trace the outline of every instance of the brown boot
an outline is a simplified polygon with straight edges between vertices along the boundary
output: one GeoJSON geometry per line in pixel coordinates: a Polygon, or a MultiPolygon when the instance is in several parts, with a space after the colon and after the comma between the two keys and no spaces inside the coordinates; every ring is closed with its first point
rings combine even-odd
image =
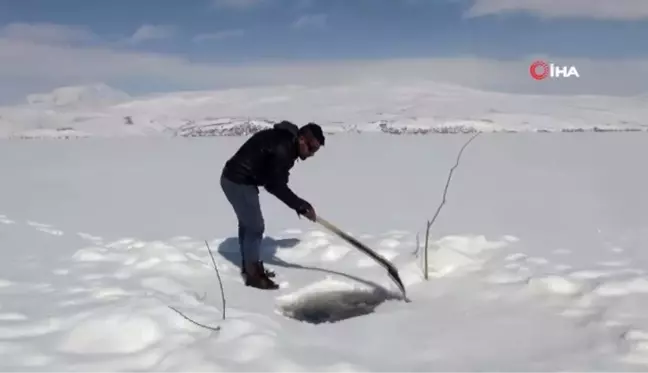
{"type": "MultiPolygon", "coordinates": [[[[276,275],[274,271],[266,269],[265,268],[262,261],[259,261],[260,264],[263,272],[269,278],[274,278],[276,275]]],[[[240,268],[241,268],[241,274],[242,276],[246,276],[246,268],[245,261],[242,261],[240,268]]]]}
{"type": "Polygon", "coordinates": [[[257,262],[257,263],[247,265],[245,269],[245,285],[250,286],[261,289],[268,290],[272,290],[277,289],[280,287],[270,279],[265,273],[263,267],[261,263],[257,262]]]}

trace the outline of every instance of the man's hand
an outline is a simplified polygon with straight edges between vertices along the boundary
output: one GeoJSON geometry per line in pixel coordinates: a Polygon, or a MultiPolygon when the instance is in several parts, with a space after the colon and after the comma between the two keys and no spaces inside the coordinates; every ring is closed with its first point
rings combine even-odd
{"type": "Polygon", "coordinates": [[[309,203],[305,203],[297,212],[301,215],[305,216],[307,218],[312,221],[315,221],[317,217],[314,209],[309,203]]]}
{"type": "Polygon", "coordinates": [[[311,208],[307,210],[304,214],[304,216],[308,218],[310,220],[314,222],[315,222],[317,217],[314,209],[311,206],[311,208]]]}

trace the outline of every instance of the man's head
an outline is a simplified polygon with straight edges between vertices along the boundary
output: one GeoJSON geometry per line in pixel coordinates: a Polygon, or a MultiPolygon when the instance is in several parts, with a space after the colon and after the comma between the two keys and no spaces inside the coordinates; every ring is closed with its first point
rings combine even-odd
{"type": "Polygon", "coordinates": [[[298,132],[298,154],[300,159],[304,160],[314,155],[318,151],[320,147],[325,145],[325,139],[321,126],[311,122],[301,127],[298,132]]]}

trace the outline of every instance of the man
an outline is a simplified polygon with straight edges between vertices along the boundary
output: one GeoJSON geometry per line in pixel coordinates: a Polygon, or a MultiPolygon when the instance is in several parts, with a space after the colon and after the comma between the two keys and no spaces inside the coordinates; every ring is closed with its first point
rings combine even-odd
{"type": "Polygon", "coordinates": [[[271,128],[260,131],[249,138],[225,164],[221,176],[221,186],[236,215],[238,222],[238,236],[242,259],[241,271],[244,276],[246,285],[262,289],[277,289],[278,285],[269,278],[275,276],[265,270],[259,254],[261,242],[265,227],[259,201],[259,186],[263,186],[267,191],[275,196],[289,207],[312,221],[316,219],[315,211],[309,203],[296,195],[288,186],[289,174],[297,158],[304,160],[314,155],[326,143],[321,127],[313,122],[300,128],[288,121],[282,121],[271,128]]]}

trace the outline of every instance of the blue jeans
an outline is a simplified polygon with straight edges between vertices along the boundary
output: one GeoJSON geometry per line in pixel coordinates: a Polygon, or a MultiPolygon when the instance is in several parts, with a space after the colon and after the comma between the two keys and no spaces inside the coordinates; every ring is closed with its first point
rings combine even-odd
{"type": "Polygon", "coordinates": [[[232,206],[238,221],[238,238],[242,261],[248,266],[254,265],[260,258],[260,248],[265,228],[264,220],[260,206],[258,186],[250,185],[237,184],[221,176],[220,184],[227,199],[232,206]]]}

